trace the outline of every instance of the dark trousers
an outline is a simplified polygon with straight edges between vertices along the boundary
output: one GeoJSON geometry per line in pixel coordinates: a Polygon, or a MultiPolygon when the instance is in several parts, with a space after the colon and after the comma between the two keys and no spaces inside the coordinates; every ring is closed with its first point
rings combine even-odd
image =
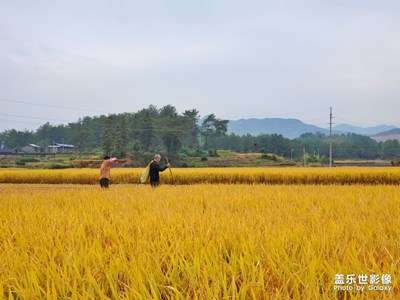
{"type": "Polygon", "coordinates": [[[103,188],[108,188],[109,186],[109,179],[107,178],[101,178],[100,181],[100,186],[103,188]]]}
{"type": "Polygon", "coordinates": [[[156,187],[160,185],[160,181],[150,181],[150,185],[153,187],[156,187]]]}

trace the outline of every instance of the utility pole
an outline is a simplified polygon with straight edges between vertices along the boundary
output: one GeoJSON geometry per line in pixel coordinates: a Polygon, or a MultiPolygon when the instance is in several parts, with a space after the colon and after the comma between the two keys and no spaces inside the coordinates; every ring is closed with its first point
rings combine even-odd
{"type": "Polygon", "coordinates": [[[329,167],[332,167],[332,107],[330,107],[330,130],[329,147],[329,167]]]}

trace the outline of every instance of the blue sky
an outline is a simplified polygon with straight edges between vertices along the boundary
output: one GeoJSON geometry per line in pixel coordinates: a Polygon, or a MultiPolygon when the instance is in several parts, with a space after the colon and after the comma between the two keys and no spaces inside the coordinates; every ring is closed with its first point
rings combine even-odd
{"type": "Polygon", "coordinates": [[[79,117],[122,112],[135,112],[151,104],[161,107],[168,104],[174,105],[179,112],[193,108],[198,109],[203,117],[211,112],[224,119],[279,117],[299,119],[307,123],[327,128],[329,120],[329,107],[333,107],[335,122],[364,126],[388,124],[400,127],[399,111],[400,85],[400,1],[322,1],[226,1],[163,1],[159,0],[103,1],[10,1],[0,0],[0,131],[8,128],[35,129],[46,121],[56,124],[76,121],[79,117]]]}

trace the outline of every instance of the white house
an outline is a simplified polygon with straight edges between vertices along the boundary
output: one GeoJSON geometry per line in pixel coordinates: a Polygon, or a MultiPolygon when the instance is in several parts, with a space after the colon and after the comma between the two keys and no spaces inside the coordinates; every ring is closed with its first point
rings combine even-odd
{"type": "Polygon", "coordinates": [[[54,143],[53,145],[49,145],[47,148],[47,152],[56,154],[57,153],[73,153],[75,148],[75,146],[70,144],[64,144],[54,143]]]}

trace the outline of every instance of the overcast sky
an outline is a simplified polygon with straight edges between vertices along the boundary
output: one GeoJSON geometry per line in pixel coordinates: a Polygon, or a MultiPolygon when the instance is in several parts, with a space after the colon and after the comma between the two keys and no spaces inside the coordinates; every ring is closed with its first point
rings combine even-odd
{"type": "Polygon", "coordinates": [[[57,124],[77,121],[79,117],[124,112],[135,112],[152,104],[159,108],[168,104],[175,106],[180,113],[187,109],[197,108],[202,116],[214,113],[220,118],[229,119],[278,117],[299,119],[309,124],[327,127],[329,120],[329,107],[333,107],[334,122],[363,126],[388,124],[400,127],[400,0],[370,0],[239,1],[229,0],[199,1],[181,0],[136,0],[114,1],[92,0],[45,1],[0,0],[0,131],[11,128],[21,129],[34,129],[46,122],[57,124]]]}

